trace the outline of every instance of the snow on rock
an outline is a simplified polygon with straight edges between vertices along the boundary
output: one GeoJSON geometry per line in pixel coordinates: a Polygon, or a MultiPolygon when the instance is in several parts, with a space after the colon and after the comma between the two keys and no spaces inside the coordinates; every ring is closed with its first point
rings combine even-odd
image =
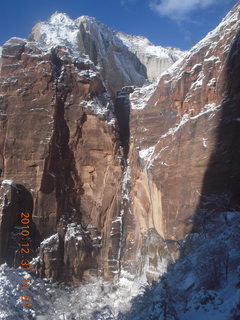
{"type": "Polygon", "coordinates": [[[202,138],[202,144],[204,148],[207,148],[207,140],[209,139],[205,138],[202,138]]]}
{"type": "Polygon", "coordinates": [[[80,105],[85,108],[90,108],[93,114],[97,115],[104,118],[106,120],[107,120],[109,124],[115,124],[116,119],[115,118],[113,111],[114,108],[113,103],[110,97],[107,93],[104,93],[104,94],[92,98],[92,100],[90,100],[82,101],[80,105]]]}
{"type": "Polygon", "coordinates": [[[90,70],[83,70],[78,73],[78,74],[80,77],[84,77],[89,80],[90,80],[94,79],[97,75],[97,73],[92,70],[88,69],[90,70]]]}
{"type": "Polygon", "coordinates": [[[139,88],[135,88],[133,93],[131,93],[129,97],[130,99],[130,103],[131,109],[139,110],[144,108],[152,95],[157,86],[157,82],[155,82],[149,85],[139,88]]]}
{"type": "Polygon", "coordinates": [[[3,209],[5,205],[6,205],[10,202],[9,201],[8,197],[9,198],[11,194],[11,187],[16,188],[16,183],[12,180],[4,180],[1,182],[0,189],[0,208],[3,209]]]}
{"type": "Polygon", "coordinates": [[[215,86],[217,82],[217,79],[216,78],[212,78],[208,83],[207,85],[210,87],[213,86],[215,86]]]}
{"type": "MultiPolygon", "coordinates": [[[[196,121],[198,118],[203,116],[207,114],[210,114],[210,116],[216,112],[220,111],[221,109],[221,105],[217,105],[214,103],[211,104],[208,104],[202,107],[202,108],[198,114],[194,115],[191,114],[191,110],[190,109],[188,113],[183,114],[183,115],[178,123],[176,123],[174,127],[168,129],[160,138],[155,145],[139,151],[139,157],[144,160],[145,164],[145,169],[149,169],[153,164],[156,159],[159,158],[160,154],[164,151],[168,149],[168,146],[162,148],[160,151],[156,152],[157,148],[157,146],[161,143],[162,139],[172,136],[174,138],[175,134],[185,126],[188,122],[192,121],[196,121]]],[[[202,142],[204,148],[208,148],[207,147],[206,139],[203,139],[202,142]]],[[[161,165],[168,166],[170,165],[164,162],[161,162],[161,165]]]]}
{"type": "MultiPolygon", "coordinates": [[[[213,320],[239,319],[240,292],[238,288],[240,281],[239,234],[240,212],[220,212],[219,211],[201,212],[205,215],[211,215],[212,219],[200,229],[198,233],[192,233],[183,241],[181,258],[168,268],[163,259],[157,263],[161,268],[161,281],[150,286],[142,279],[135,281],[134,276],[122,270],[120,279],[112,284],[106,282],[101,278],[92,278],[91,282],[73,289],[60,284],[53,284],[33,277],[23,271],[11,269],[4,265],[0,265],[0,319],[22,319],[27,316],[31,319],[37,319],[41,316],[48,320],[62,319],[89,320],[140,320],[155,319],[162,320],[167,319],[190,320],[195,319],[200,320],[204,319],[213,320]],[[20,285],[23,279],[30,279],[30,288],[28,292],[32,301],[32,309],[24,310],[20,303],[21,290],[20,285]]],[[[75,236],[74,226],[69,224],[68,231],[70,237],[75,236]]]]}
{"type": "MultiPolygon", "coordinates": [[[[54,13],[50,18],[48,22],[43,22],[37,25],[38,29],[37,31],[39,35],[37,41],[38,40],[45,44],[49,47],[53,47],[61,45],[69,47],[74,50],[77,50],[77,35],[79,30],[76,24],[66,14],[58,13],[54,13]]],[[[35,31],[33,28],[33,32],[35,31]]]]}
{"type": "Polygon", "coordinates": [[[195,120],[204,115],[208,113],[210,113],[215,112],[220,110],[221,106],[214,103],[210,104],[208,104],[204,106],[198,114],[194,116],[192,116],[188,113],[184,114],[181,118],[180,122],[175,125],[175,127],[169,129],[166,133],[161,136],[161,139],[166,137],[170,135],[173,135],[178,131],[188,122],[192,120],[195,120]]]}
{"type": "Polygon", "coordinates": [[[75,25],[73,21],[74,20],[71,20],[67,14],[63,13],[55,12],[50,18],[49,22],[52,24],[59,25],[61,27],[65,26],[70,27],[74,27],[75,25]]]}
{"type": "Polygon", "coordinates": [[[5,264],[0,266],[0,320],[30,319],[41,320],[39,319],[50,320],[62,319],[67,320],[94,320],[115,319],[121,313],[126,313],[131,307],[131,299],[138,294],[140,294],[145,283],[134,281],[128,273],[124,273],[118,282],[111,284],[105,281],[101,278],[92,278],[90,283],[73,288],[60,284],[54,284],[46,280],[37,279],[29,274],[18,269],[11,269],[5,264]],[[21,297],[24,293],[31,297],[31,308],[26,308],[21,305],[21,297]],[[29,279],[29,289],[25,290],[21,290],[21,284],[24,279],[29,279]]]}
{"type": "Polygon", "coordinates": [[[77,223],[72,223],[67,225],[67,229],[64,240],[66,242],[73,240],[77,242],[80,241],[80,243],[83,239],[82,235],[83,233],[82,228],[81,226],[76,224],[77,223]]]}
{"type": "Polygon", "coordinates": [[[70,19],[66,14],[60,13],[56,13],[46,22],[38,23],[33,29],[31,37],[42,45],[49,49],[58,46],[66,46],[72,50],[72,54],[76,57],[89,58],[102,73],[109,89],[115,92],[123,87],[123,86],[132,84],[141,85],[146,81],[146,75],[143,67],[137,67],[137,58],[124,46],[122,42],[109,27],[99,22],[94,18],[86,16],[82,16],[75,20],[70,19]]]}
{"type": "Polygon", "coordinates": [[[153,146],[150,147],[146,149],[142,149],[144,150],[139,151],[139,154],[140,158],[144,159],[145,161],[149,161],[151,158],[155,150],[155,147],[153,146]]]}
{"type": "Polygon", "coordinates": [[[202,230],[197,233],[190,234],[182,246],[182,258],[176,261],[161,278],[161,282],[150,290],[147,287],[143,294],[133,299],[131,311],[124,315],[123,320],[138,320],[155,319],[162,320],[167,319],[190,320],[203,320],[201,319],[215,320],[238,319],[240,315],[240,294],[239,290],[240,276],[240,263],[238,239],[240,218],[240,212],[219,212],[215,209],[214,211],[202,212],[205,216],[207,214],[212,216],[212,221],[207,224],[205,223],[202,230]]]}
{"type": "MultiPolygon", "coordinates": [[[[195,54],[198,55],[202,48],[209,47],[209,49],[206,54],[204,59],[204,63],[211,61],[214,61],[216,64],[221,62],[218,56],[212,55],[213,51],[217,52],[216,48],[218,47],[221,40],[227,37],[227,35],[234,31],[239,29],[240,25],[239,18],[239,13],[237,9],[232,9],[222,21],[215,29],[210,32],[198,43],[188,52],[186,54],[184,59],[180,59],[176,62],[169,68],[165,71],[163,75],[168,75],[171,77],[172,85],[180,79],[182,75],[183,70],[186,70],[188,65],[192,61],[190,61],[195,54]]],[[[230,44],[225,44],[224,51],[228,51],[230,47],[230,44]]]]}
{"type": "Polygon", "coordinates": [[[151,81],[158,78],[163,71],[177,60],[183,57],[185,53],[178,49],[172,48],[165,48],[153,45],[145,37],[137,37],[115,32],[107,26],[99,22],[94,17],[82,16],[73,21],[67,14],[57,12],[46,22],[39,22],[33,29],[31,38],[38,41],[44,47],[50,49],[57,46],[65,46],[71,49],[74,56],[77,57],[81,55],[83,59],[86,55],[102,72],[107,83],[110,89],[116,91],[127,85],[131,85],[142,86],[148,78],[151,81]],[[114,84],[114,88],[110,87],[114,84]]]}
{"type": "Polygon", "coordinates": [[[16,187],[16,183],[12,180],[3,180],[2,183],[2,185],[7,185],[11,186],[16,187]]]}
{"type": "Polygon", "coordinates": [[[138,36],[130,35],[120,32],[117,35],[129,49],[131,52],[137,56],[143,65],[147,68],[147,72],[148,78],[151,81],[157,80],[166,69],[178,60],[183,58],[187,53],[179,49],[170,47],[165,47],[157,46],[153,44],[146,38],[142,36],[138,36]]]}
{"type": "Polygon", "coordinates": [[[8,267],[6,264],[0,266],[0,319],[4,320],[25,319],[37,319],[36,317],[39,315],[45,316],[50,313],[54,313],[52,306],[52,302],[51,297],[54,290],[52,286],[51,287],[42,280],[40,279],[37,280],[31,277],[27,272],[16,269],[15,270],[8,267]],[[30,308],[22,306],[21,302],[21,298],[23,295],[27,295],[31,297],[30,303],[32,304],[30,308]],[[24,280],[30,280],[28,283],[30,289],[21,289],[24,280]]]}
{"type": "Polygon", "coordinates": [[[195,90],[202,87],[204,78],[205,77],[203,71],[201,71],[198,76],[197,80],[193,83],[192,84],[190,88],[190,90],[195,90]]]}
{"type": "Polygon", "coordinates": [[[59,235],[57,234],[55,234],[53,235],[48,238],[47,238],[41,242],[40,246],[41,250],[45,253],[47,252],[56,251],[58,249],[59,243],[59,235]]]}

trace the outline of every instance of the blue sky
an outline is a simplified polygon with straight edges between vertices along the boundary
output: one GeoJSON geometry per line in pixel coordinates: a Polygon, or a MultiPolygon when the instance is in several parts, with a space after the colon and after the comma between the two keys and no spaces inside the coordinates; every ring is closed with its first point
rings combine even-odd
{"type": "Polygon", "coordinates": [[[216,26],[226,14],[237,2],[237,0],[66,0],[42,0],[36,1],[32,0],[12,1],[7,0],[1,2],[0,21],[0,46],[11,37],[15,36],[27,38],[31,31],[35,23],[46,20],[56,11],[67,13],[72,18],[76,18],[82,15],[94,16],[98,20],[106,24],[116,30],[132,34],[145,36],[155,44],[160,45],[178,47],[184,49],[189,49],[193,43],[197,42],[216,26]]]}

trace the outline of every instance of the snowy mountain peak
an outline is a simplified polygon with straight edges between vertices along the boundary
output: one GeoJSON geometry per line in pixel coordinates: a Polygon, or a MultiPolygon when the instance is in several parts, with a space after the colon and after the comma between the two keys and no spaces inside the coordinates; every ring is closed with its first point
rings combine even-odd
{"type": "Polygon", "coordinates": [[[98,25],[103,23],[101,23],[94,18],[94,17],[84,15],[82,16],[81,16],[75,20],[76,24],[78,25],[82,22],[86,22],[86,23],[98,25]]]}
{"type": "Polygon", "coordinates": [[[103,76],[107,81],[107,83],[116,83],[109,90],[115,92],[127,85],[141,86],[148,80],[153,81],[160,77],[161,73],[163,72],[178,59],[183,57],[186,54],[179,49],[165,48],[153,45],[147,38],[139,36],[133,36],[114,31],[106,25],[89,16],[81,16],[74,20],[64,13],[55,12],[47,22],[40,22],[33,28],[31,38],[38,41],[48,49],[59,45],[70,47],[76,57],[82,54],[87,55],[92,62],[103,70],[103,76]]]}
{"type": "Polygon", "coordinates": [[[74,21],[65,13],[62,13],[56,12],[50,17],[49,22],[51,24],[52,24],[64,26],[74,25],[74,21]]]}

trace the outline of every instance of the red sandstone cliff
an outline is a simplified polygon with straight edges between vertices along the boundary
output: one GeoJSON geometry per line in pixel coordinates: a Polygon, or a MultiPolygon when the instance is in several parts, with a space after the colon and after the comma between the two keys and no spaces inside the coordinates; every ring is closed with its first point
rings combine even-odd
{"type": "Polygon", "coordinates": [[[109,232],[113,221],[118,215],[120,199],[120,189],[122,173],[121,158],[114,120],[111,116],[111,103],[100,78],[84,61],[73,60],[66,48],[57,48],[48,53],[43,52],[33,43],[13,38],[3,46],[1,80],[1,160],[2,184],[1,195],[7,197],[7,204],[3,205],[3,216],[13,216],[11,195],[20,199],[15,200],[14,208],[16,219],[6,228],[2,227],[1,233],[11,232],[18,222],[17,212],[24,209],[31,212],[33,222],[39,234],[35,240],[37,245],[45,238],[55,234],[59,234],[56,257],[52,257],[55,253],[48,254],[41,245],[40,252],[42,262],[41,273],[58,278],[64,273],[66,278],[79,280],[85,270],[92,269],[98,270],[99,263],[107,271],[110,267],[108,261],[113,260],[116,253],[114,241],[109,232]],[[17,190],[22,186],[26,189],[20,197],[17,190]],[[11,184],[7,193],[4,186],[11,184]],[[30,193],[30,199],[26,198],[30,193]],[[10,178],[14,183],[9,182],[10,178]],[[56,271],[52,271],[53,266],[56,271]]]}
{"type": "Polygon", "coordinates": [[[237,153],[239,108],[237,68],[238,64],[237,59],[237,34],[239,26],[239,2],[217,28],[211,32],[198,44],[190,51],[184,59],[169,69],[161,78],[155,90],[151,87],[137,90],[130,95],[130,143],[129,160],[132,173],[131,180],[129,211],[126,215],[126,221],[131,220],[131,224],[127,223],[126,230],[126,242],[125,247],[132,247],[131,251],[125,253],[126,261],[136,256],[136,249],[131,243],[138,243],[139,249],[138,255],[143,261],[143,265],[154,263],[163,263],[162,259],[163,255],[159,250],[159,243],[151,244],[152,233],[156,233],[167,241],[167,251],[175,257],[180,244],[187,234],[197,227],[195,221],[197,209],[202,205],[214,199],[216,204],[218,196],[225,198],[229,206],[234,205],[239,201],[239,185],[233,182],[239,179],[238,158],[237,153]],[[146,262],[141,250],[145,245],[149,246],[150,257],[146,262]],[[235,92],[230,94],[228,89],[229,77],[235,92]],[[229,67],[230,59],[234,60],[229,67]],[[234,140],[236,145],[230,145],[234,140]]]}
{"type": "MultiPolygon", "coordinates": [[[[231,45],[236,37],[239,25],[239,3],[220,25],[190,51],[184,59],[173,66],[161,78],[158,85],[136,89],[127,86],[118,94],[115,102],[108,94],[116,87],[114,83],[106,86],[104,75],[108,74],[107,81],[114,81],[114,77],[96,67],[90,60],[73,54],[74,49],[64,45],[46,49],[41,42],[11,39],[4,45],[1,59],[0,102],[1,187],[0,194],[2,199],[0,253],[1,260],[18,265],[17,242],[12,239],[13,234],[17,234],[19,223],[18,213],[22,210],[31,212],[32,248],[37,256],[34,260],[35,272],[40,275],[77,283],[93,274],[102,275],[109,280],[127,270],[134,274],[145,274],[149,277],[155,277],[164,271],[169,260],[175,257],[180,241],[192,230],[194,215],[203,194],[210,197],[217,193],[226,194],[229,190],[234,198],[238,186],[231,184],[232,174],[237,175],[234,165],[230,169],[228,164],[234,155],[232,149],[217,150],[217,157],[213,158],[219,138],[219,124],[224,110],[238,103],[236,90],[225,86],[231,45]],[[209,165],[216,164],[209,176],[209,165]]],[[[234,126],[228,129],[228,138],[235,139],[234,126]]],[[[227,118],[238,126],[236,112],[227,118]]],[[[128,85],[130,81],[122,79],[123,84],[128,85]]]]}

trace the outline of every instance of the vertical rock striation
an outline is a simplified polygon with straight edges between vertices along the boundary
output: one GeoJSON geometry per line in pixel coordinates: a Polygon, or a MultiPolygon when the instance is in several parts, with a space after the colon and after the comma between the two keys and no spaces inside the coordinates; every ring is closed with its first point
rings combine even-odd
{"type": "MultiPolygon", "coordinates": [[[[57,275],[52,271],[48,271],[56,262],[52,263],[53,255],[58,265],[58,273],[67,281],[78,281],[85,277],[84,272],[89,273],[89,269],[99,272],[98,266],[104,266],[106,277],[111,276],[109,262],[117,249],[113,248],[110,232],[111,221],[117,216],[120,199],[120,189],[122,173],[121,156],[114,118],[111,114],[111,103],[99,75],[90,68],[89,61],[73,59],[67,47],[58,47],[47,52],[41,50],[35,43],[12,38],[4,45],[2,57],[1,98],[1,168],[2,180],[9,176],[17,185],[22,185],[31,195],[33,200],[32,217],[40,237],[39,242],[57,232],[59,237],[59,243],[48,250],[43,249],[47,246],[40,247],[40,257],[36,262],[36,268],[41,268],[41,275],[57,275]],[[56,253],[52,254],[56,246],[56,253]]],[[[13,200],[7,200],[9,220],[14,212],[11,207],[13,200]]],[[[2,199],[8,198],[8,192],[2,188],[2,199]]],[[[18,205],[13,214],[20,214],[22,208],[18,205]]],[[[0,257],[6,257],[3,250],[0,257]]],[[[10,233],[15,224],[9,227],[10,233]]],[[[24,203],[24,198],[20,197],[24,203]]]]}

